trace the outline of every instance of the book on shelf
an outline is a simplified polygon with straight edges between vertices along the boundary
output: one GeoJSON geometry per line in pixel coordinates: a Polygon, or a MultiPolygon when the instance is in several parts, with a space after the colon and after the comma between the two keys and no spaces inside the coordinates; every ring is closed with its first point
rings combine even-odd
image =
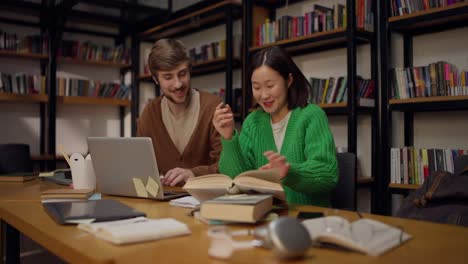
{"type": "Polygon", "coordinates": [[[131,63],[131,58],[130,49],[126,48],[122,45],[114,47],[105,46],[96,44],[88,41],[84,42],[80,42],[75,40],[62,40],[61,44],[57,52],[57,57],[71,58],[83,60],[102,61],[122,63],[129,64],[131,63]]]}
{"type": "Polygon", "coordinates": [[[440,61],[424,66],[420,66],[404,68],[395,68],[391,70],[391,76],[392,98],[397,99],[404,99],[421,97],[440,96],[457,96],[468,95],[468,86],[467,82],[468,78],[468,71],[459,71],[455,65],[444,61],[440,61]]]}
{"type": "Polygon", "coordinates": [[[200,209],[200,216],[205,219],[210,220],[218,220],[230,222],[254,223],[260,220],[272,209],[273,201],[272,195],[255,195],[240,194],[236,195],[228,195],[222,196],[202,202],[200,209]]]}
{"type": "MultiPolygon", "coordinates": [[[[255,29],[256,39],[256,45],[260,46],[278,41],[295,38],[308,35],[319,32],[325,32],[347,27],[347,20],[346,7],[343,1],[329,1],[331,4],[314,4],[312,10],[306,12],[302,15],[297,16],[289,15],[284,15],[272,22],[268,17],[263,24],[259,24],[255,29]]],[[[372,9],[373,1],[363,0],[356,0],[356,16],[357,28],[369,31],[373,31],[373,14],[372,9]]]]}
{"type": "Polygon", "coordinates": [[[280,200],[285,200],[285,196],[278,171],[273,169],[267,170],[257,170],[247,171],[238,175],[233,179],[226,175],[220,174],[213,174],[190,178],[183,187],[188,193],[201,202],[228,194],[253,193],[270,194],[280,200]]]}
{"type": "Polygon", "coordinates": [[[391,16],[399,16],[403,15],[416,13],[421,11],[428,10],[434,8],[444,7],[452,5],[457,3],[464,2],[468,2],[468,1],[464,0],[447,0],[443,1],[423,0],[415,0],[407,1],[395,0],[391,0],[390,4],[391,10],[391,16]]]}
{"type": "Polygon", "coordinates": [[[35,74],[29,75],[31,74],[26,74],[21,72],[12,74],[4,73],[0,73],[0,93],[24,94],[46,94],[46,77],[42,75],[35,74]]]}
{"type": "Polygon", "coordinates": [[[0,50],[4,50],[13,51],[20,53],[46,54],[48,49],[48,38],[47,34],[24,36],[20,37],[15,33],[10,33],[4,32],[0,29],[0,50]]]}
{"type": "Polygon", "coordinates": [[[33,180],[39,177],[37,172],[28,172],[26,173],[14,173],[4,174],[0,174],[0,182],[25,182],[33,180]]]}
{"type": "Polygon", "coordinates": [[[110,82],[106,82],[98,80],[90,80],[85,77],[78,75],[70,73],[64,72],[58,72],[56,81],[57,93],[58,96],[78,96],[97,97],[101,97],[121,99],[127,99],[130,94],[130,87],[126,85],[121,84],[117,81],[110,82]]]}
{"type": "MultiPolygon", "coordinates": [[[[309,93],[309,102],[317,104],[328,104],[346,102],[347,100],[348,84],[346,75],[341,77],[331,77],[327,79],[323,78],[319,78],[311,77],[309,79],[310,87],[311,89],[309,93]]],[[[356,86],[357,84],[358,93],[360,100],[360,105],[365,106],[373,106],[374,104],[375,85],[373,80],[365,79],[358,76],[356,86]]]]}
{"type": "Polygon", "coordinates": [[[79,223],[78,228],[92,234],[98,238],[111,242],[118,245],[155,240],[192,234],[187,225],[181,222],[171,218],[153,219],[149,219],[145,217],[137,217],[131,219],[112,221],[97,223],[79,223]]]}
{"type": "Polygon", "coordinates": [[[345,218],[337,216],[328,216],[319,218],[304,220],[302,223],[309,232],[311,239],[319,245],[328,246],[334,246],[334,248],[340,248],[354,251],[373,256],[378,256],[412,238],[412,236],[404,232],[401,228],[388,225],[382,222],[370,219],[360,219],[351,223],[345,218]]]}
{"type": "Polygon", "coordinates": [[[446,171],[454,173],[454,163],[458,156],[468,154],[468,150],[458,149],[432,149],[424,148],[405,147],[401,148],[392,148],[390,153],[391,165],[391,183],[404,184],[423,184],[428,177],[436,171],[446,171]]]}
{"type": "MultiPolygon", "coordinates": [[[[189,49],[189,56],[193,64],[194,63],[200,63],[220,58],[226,58],[225,46],[226,48],[226,40],[221,40],[219,41],[213,42],[199,46],[189,49]]],[[[240,46],[233,45],[234,54],[239,54],[240,52],[236,50],[240,48],[240,46]]]]}

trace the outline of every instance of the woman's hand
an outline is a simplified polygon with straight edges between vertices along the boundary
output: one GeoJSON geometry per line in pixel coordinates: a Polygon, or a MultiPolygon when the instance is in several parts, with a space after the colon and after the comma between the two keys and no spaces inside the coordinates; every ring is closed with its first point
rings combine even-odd
{"type": "Polygon", "coordinates": [[[275,168],[279,170],[280,178],[281,179],[285,178],[287,176],[290,166],[290,165],[287,161],[286,157],[283,156],[273,151],[267,151],[264,153],[265,157],[270,161],[266,164],[259,168],[260,170],[269,169],[275,168]]]}
{"type": "Polygon", "coordinates": [[[229,140],[232,138],[234,131],[234,117],[231,109],[228,104],[224,106],[224,103],[220,103],[216,108],[213,118],[212,122],[217,131],[218,131],[223,138],[229,140]]]}

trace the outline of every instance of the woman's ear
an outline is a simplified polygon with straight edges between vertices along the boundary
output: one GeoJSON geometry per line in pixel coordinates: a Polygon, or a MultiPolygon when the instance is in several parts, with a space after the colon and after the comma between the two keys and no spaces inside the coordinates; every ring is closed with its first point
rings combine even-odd
{"type": "Polygon", "coordinates": [[[293,81],[293,77],[292,73],[289,73],[287,83],[287,87],[290,88],[290,85],[291,87],[293,81]]]}

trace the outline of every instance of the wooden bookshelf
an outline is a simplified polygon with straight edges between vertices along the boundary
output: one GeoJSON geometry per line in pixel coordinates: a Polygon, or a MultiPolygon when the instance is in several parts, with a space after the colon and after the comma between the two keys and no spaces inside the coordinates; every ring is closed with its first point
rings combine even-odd
{"type": "Polygon", "coordinates": [[[138,36],[143,39],[150,39],[152,40],[179,36],[188,33],[194,33],[194,31],[207,27],[212,27],[216,25],[224,23],[226,17],[224,12],[219,12],[232,5],[235,17],[240,17],[241,3],[239,0],[224,0],[201,9],[182,16],[171,19],[167,22],[153,27],[141,32],[138,36]]]}
{"type": "Polygon", "coordinates": [[[458,101],[462,100],[466,100],[468,105],[468,96],[433,96],[429,97],[420,97],[416,98],[400,99],[391,99],[390,102],[391,105],[403,104],[407,104],[412,103],[412,104],[423,103],[432,102],[430,103],[437,102],[458,101]]]}
{"type": "Polygon", "coordinates": [[[357,186],[358,188],[362,188],[372,186],[374,182],[374,178],[373,177],[369,177],[361,176],[357,178],[357,186]]]}
{"type": "Polygon", "coordinates": [[[0,93],[0,101],[2,102],[23,103],[43,103],[48,102],[48,96],[46,95],[32,94],[22,94],[4,93],[0,93]]]}
{"type": "Polygon", "coordinates": [[[393,22],[403,20],[420,16],[432,14],[445,11],[452,10],[465,7],[468,7],[468,2],[461,2],[459,3],[458,3],[442,7],[433,8],[426,10],[424,10],[410,14],[407,14],[399,16],[394,16],[389,18],[389,22],[393,22]]]}
{"type": "Polygon", "coordinates": [[[415,190],[420,188],[421,186],[422,185],[414,184],[404,184],[390,183],[389,186],[389,188],[394,189],[411,190],[415,190]]]}
{"type": "Polygon", "coordinates": [[[139,82],[140,81],[152,82],[152,78],[151,74],[147,74],[143,75],[140,75],[138,78],[139,82]]]}
{"type": "Polygon", "coordinates": [[[464,110],[468,109],[468,96],[434,96],[430,97],[425,97],[402,99],[391,99],[389,102],[391,110],[402,111],[408,110],[415,111],[435,111],[458,110],[464,110]]]}
{"type": "Polygon", "coordinates": [[[93,105],[100,105],[121,106],[130,106],[131,102],[130,100],[125,100],[112,98],[102,97],[97,97],[77,96],[57,96],[57,103],[68,104],[93,105]]]}
{"type": "Polygon", "coordinates": [[[442,7],[434,8],[400,16],[393,16],[388,19],[390,28],[394,30],[404,32],[411,31],[413,35],[422,34],[463,26],[468,20],[468,2],[462,2],[442,7]]]}
{"type": "MultiPolygon", "coordinates": [[[[332,114],[339,115],[348,114],[347,103],[348,102],[342,102],[338,103],[325,103],[323,104],[321,103],[317,105],[322,108],[327,114],[332,114]]],[[[374,106],[362,105],[358,102],[358,106],[357,106],[359,114],[360,113],[372,113],[374,108],[374,106]]]]}
{"type": "MultiPolygon", "coordinates": [[[[309,53],[315,50],[320,51],[346,47],[347,43],[347,33],[345,28],[338,28],[330,31],[320,32],[289,39],[281,40],[275,42],[249,48],[250,53],[267,47],[276,46],[281,46],[287,50],[292,55],[296,55],[304,53],[309,53]]],[[[357,44],[362,44],[369,43],[373,33],[358,29],[356,33],[357,37],[357,44]]]]}
{"type": "Polygon", "coordinates": [[[5,50],[0,50],[0,57],[6,57],[20,59],[30,59],[35,60],[48,59],[48,55],[43,54],[31,53],[26,53],[13,51],[5,50]]]}
{"type": "Polygon", "coordinates": [[[76,58],[64,57],[58,57],[58,62],[62,64],[68,64],[89,65],[118,68],[129,68],[130,64],[123,63],[110,61],[88,60],[85,60],[76,58]]]}
{"type": "Polygon", "coordinates": [[[347,107],[347,103],[345,102],[341,102],[339,103],[322,103],[318,104],[322,109],[331,108],[343,108],[347,107]]]}
{"type": "MultiPolygon", "coordinates": [[[[226,61],[225,57],[220,57],[222,58],[218,58],[201,62],[197,62],[192,64],[192,68],[191,72],[192,76],[198,76],[206,74],[219,72],[223,71],[226,67],[226,61]]],[[[152,82],[152,78],[151,74],[146,74],[144,75],[140,75],[138,78],[139,81],[152,82]]],[[[240,65],[240,59],[238,58],[234,58],[233,60],[233,64],[234,68],[239,67],[240,65]]]]}

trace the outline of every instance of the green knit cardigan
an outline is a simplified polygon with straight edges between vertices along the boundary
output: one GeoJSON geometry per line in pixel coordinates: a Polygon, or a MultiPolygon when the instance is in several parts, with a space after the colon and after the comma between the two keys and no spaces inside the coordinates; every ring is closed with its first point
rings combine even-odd
{"type": "MultiPolygon", "coordinates": [[[[323,206],[330,207],[330,192],[336,185],[338,178],[338,172],[334,141],[331,133],[326,115],[321,108],[316,105],[311,104],[303,108],[297,108],[292,111],[286,130],[280,154],[286,157],[290,167],[288,174],[282,181],[288,203],[323,206]]],[[[261,109],[250,114],[244,121],[241,133],[235,132],[231,140],[222,139],[222,151],[219,163],[220,172],[233,178],[244,171],[256,169],[269,162],[263,153],[269,150],[277,152],[270,120],[270,115],[261,109]]]]}

